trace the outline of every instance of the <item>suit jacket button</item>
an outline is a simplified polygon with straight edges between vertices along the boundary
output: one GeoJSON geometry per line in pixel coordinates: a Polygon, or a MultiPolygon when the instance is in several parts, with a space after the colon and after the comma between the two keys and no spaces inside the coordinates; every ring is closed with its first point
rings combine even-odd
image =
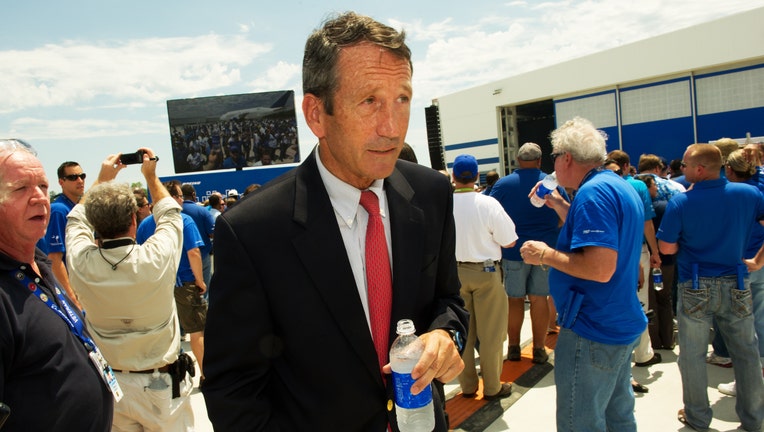
{"type": "Polygon", "coordinates": [[[393,400],[391,399],[389,399],[387,405],[387,409],[389,412],[392,411],[393,407],[393,400]]]}

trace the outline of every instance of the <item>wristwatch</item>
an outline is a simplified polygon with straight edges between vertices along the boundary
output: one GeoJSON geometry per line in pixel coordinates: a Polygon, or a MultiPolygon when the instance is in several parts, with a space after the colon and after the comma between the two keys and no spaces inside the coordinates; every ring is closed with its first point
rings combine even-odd
{"type": "Polygon", "coordinates": [[[451,338],[457,349],[460,355],[463,353],[464,349],[465,342],[465,338],[463,334],[459,331],[452,329],[444,329],[450,334],[451,338]]]}

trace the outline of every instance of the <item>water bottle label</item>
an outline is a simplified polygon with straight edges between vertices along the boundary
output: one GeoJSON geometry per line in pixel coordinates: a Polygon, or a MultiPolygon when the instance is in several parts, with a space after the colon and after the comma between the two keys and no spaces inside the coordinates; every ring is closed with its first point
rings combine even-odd
{"type": "Polygon", "coordinates": [[[536,191],[536,195],[541,198],[544,198],[546,195],[551,193],[551,190],[545,187],[542,182],[542,184],[539,184],[539,185],[536,191]]]}
{"type": "Polygon", "coordinates": [[[662,284],[662,274],[653,274],[653,281],[655,285],[660,284],[662,284]]]}
{"type": "Polygon", "coordinates": [[[411,387],[415,381],[409,373],[399,373],[393,372],[393,379],[395,395],[395,402],[397,406],[407,409],[414,409],[423,407],[430,403],[432,399],[432,394],[431,387],[427,386],[421,393],[414,395],[410,392],[411,387]]]}

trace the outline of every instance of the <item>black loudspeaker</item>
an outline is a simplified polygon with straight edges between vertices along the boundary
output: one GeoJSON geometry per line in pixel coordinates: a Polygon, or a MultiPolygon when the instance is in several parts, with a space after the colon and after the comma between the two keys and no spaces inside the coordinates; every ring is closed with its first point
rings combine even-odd
{"type": "Polygon", "coordinates": [[[425,108],[426,126],[429,155],[430,155],[431,167],[436,170],[445,170],[446,167],[442,142],[439,112],[439,107],[436,105],[432,105],[425,108]]]}

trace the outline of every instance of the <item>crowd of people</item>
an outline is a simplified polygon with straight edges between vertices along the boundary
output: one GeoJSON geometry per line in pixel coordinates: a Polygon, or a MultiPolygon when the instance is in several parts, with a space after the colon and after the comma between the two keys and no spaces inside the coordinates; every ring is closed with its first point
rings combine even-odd
{"type": "MultiPolygon", "coordinates": [[[[57,174],[63,196],[50,203],[46,174],[32,147],[20,140],[0,140],[0,267],[0,304],[4,311],[0,328],[0,401],[13,409],[4,426],[10,430],[195,430],[189,399],[194,374],[198,372],[208,416],[216,430],[399,430],[389,352],[398,320],[412,319],[425,348],[411,373],[412,385],[397,392],[433,392],[435,431],[449,430],[443,384],[458,379],[463,397],[474,398],[481,392],[475,354],[480,355],[483,400],[509,397],[513,386],[500,380],[503,362],[520,360],[520,331],[526,297],[530,304],[534,364],[548,362],[547,334],[558,333],[554,365],[557,431],[636,431],[634,392],[647,390],[632,379],[631,366],[648,367],[662,360],[657,350],[673,349],[676,319],[683,394],[678,420],[696,430],[707,430],[713,417],[707,394],[706,362],[730,357],[737,380],[724,388],[735,396],[742,429],[760,431],[764,415],[763,340],[764,304],[764,169],[759,145],[691,144],[678,163],[684,179],[667,177],[668,164],[655,155],[642,155],[633,175],[629,156],[621,151],[606,153],[605,137],[591,122],[576,116],[551,133],[552,157],[558,186],[545,195],[542,208],[529,203],[544,179],[541,146],[526,142],[517,153],[519,169],[503,178],[492,172],[486,194],[479,193],[477,159],[467,154],[458,156],[449,176],[401,158],[410,115],[412,64],[404,33],[351,11],[329,19],[309,36],[304,52],[302,113],[319,143],[301,165],[264,186],[252,185],[242,200],[234,189],[199,203],[193,186],[172,181],[162,184],[155,173],[159,155],[144,147],[141,169],[149,190],[132,190],[116,178],[125,165],[118,154],[106,156],[89,191],[84,189],[85,172],[75,161],[62,164],[57,174]],[[650,274],[653,267],[663,270],[664,288],[658,291],[650,274]],[[180,348],[184,332],[190,335],[191,356],[180,348]],[[712,327],[719,338],[708,354],[708,333],[712,327]]],[[[284,158],[286,151],[254,151],[259,140],[226,141],[223,131],[242,122],[211,129],[175,130],[173,150],[207,157],[217,148],[227,156],[284,158]]]]}
{"type": "Polygon", "coordinates": [[[190,124],[172,127],[171,134],[175,173],[202,171],[272,165],[278,163],[290,163],[299,162],[299,154],[297,128],[294,117],[271,117],[258,119],[237,118],[209,123],[190,124]]]}

